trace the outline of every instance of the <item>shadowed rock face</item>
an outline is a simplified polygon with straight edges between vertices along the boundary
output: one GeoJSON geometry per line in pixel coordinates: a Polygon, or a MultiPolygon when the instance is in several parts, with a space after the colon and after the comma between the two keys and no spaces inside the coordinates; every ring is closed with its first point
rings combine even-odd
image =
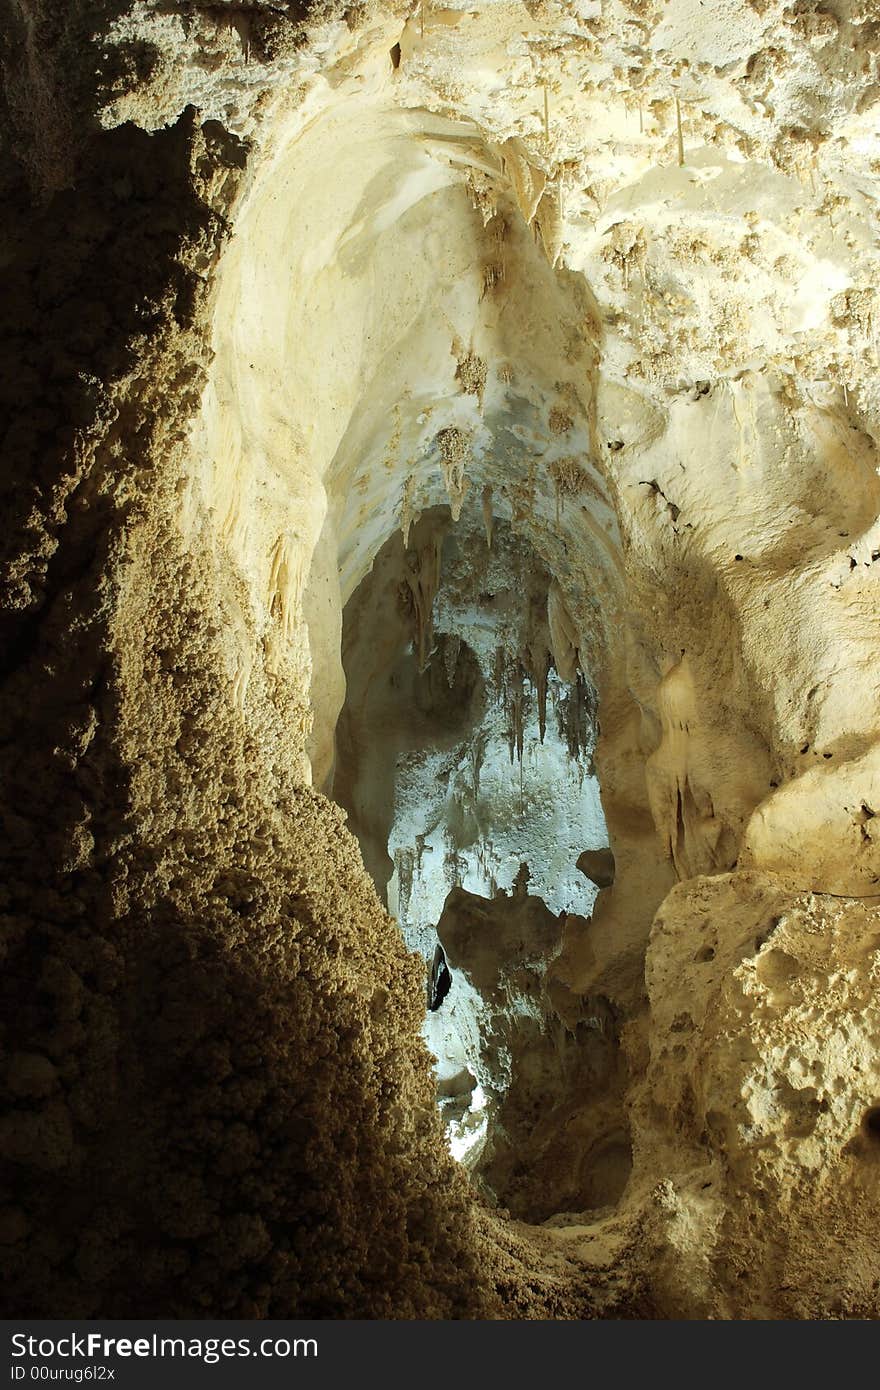
{"type": "Polygon", "coordinates": [[[541,1222],[561,1212],[589,1211],[591,1220],[618,1202],[631,1171],[631,1154],[621,1101],[626,1072],[620,1055],[616,1011],[606,998],[579,1000],[583,1015],[571,1024],[559,1015],[546,977],[561,944],[565,916],[554,917],[539,898],[528,895],[523,882],[508,896],[503,893],[489,900],[453,888],[436,928],[454,975],[452,989],[460,988],[462,978],[477,996],[478,1043],[468,1058],[471,1072],[488,1097],[486,1136],[470,1166],[478,1187],[521,1219],[541,1222]]]}
{"type": "MultiPolygon", "coordinates": [[[[6,1315],[863,1317],[877,1314],[878,917],[876,591],[880,550],[876,15],[858,0],[829,9],[776,3],[495,7],[409,19],[396,6],[186,6],[6,0],[3,64],[2,549],[0,556],[2,872],[0,1275],[6,1315]],[[454,977],[470,983],[510,1076],[473,1184],[447,1153],[423,1029],[424,973],[377,895],[394,865],[375,771],[371,843],[317,787],[356,782],[348,746],[342,614],[396,531],[417,554],[394,626],[372,628],[399,660],[414,728],[468,739],[492,706],[478,643],[457,636],[418,522],[443,508],[451,533],[527,550],[544,577],[521,681],[589,690],[566,726],[577,751],[589,721],[612,860],[570,855],[601,891],[591,912],[551,913],[533,891],[493,900],[458,888],[434,920],[454,977]]],[[[398,749],[382,783],[393,798],[398,749]]]]}
{"type": "Polygon", "coordinates": [[[613,853],[606,849],[583,851],[577,861],[577,866],[586,877],[600,889],[610,887],[614,884],[615,872],[615,863],[613,853]]]}

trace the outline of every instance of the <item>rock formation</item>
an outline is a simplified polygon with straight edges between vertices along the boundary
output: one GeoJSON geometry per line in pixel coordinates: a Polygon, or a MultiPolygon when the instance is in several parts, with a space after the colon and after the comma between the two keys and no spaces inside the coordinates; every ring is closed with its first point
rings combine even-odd
{"type": "Polygon", "coordinates": [[[880,561],[880,88],[878,0],[527,0],[456,7],[346,0],[2,0],[3,147],[2,775],[3,798],[0,1287],[7,1316],[873,1318],[880,1310],[880,832],[880,718],[876,670],[880,561]],[[441,942],[451,989],[426,1019],[426,969],[441,942]]]}

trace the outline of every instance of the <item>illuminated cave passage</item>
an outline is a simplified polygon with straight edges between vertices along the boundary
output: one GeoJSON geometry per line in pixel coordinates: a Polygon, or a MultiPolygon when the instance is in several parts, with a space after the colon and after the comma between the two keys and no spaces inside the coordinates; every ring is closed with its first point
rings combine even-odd
{"type": "MultiPolygon", "coordinates": [[[[345,808],[373,882],[427,971],[440,941],[453,979],[448,998],[425,1021],[447,1141],[487,1197],[529,1220],[611,1207],[625,1186],[631,1163],[618,1023],[638,989],[639,951],[633,951],[611,999],[597,970],[596,987],[581,987],[581,961],[620,953],[616,926],[587,935],[597,890],[577,860],[609,843],[594,767],[600,690],[612,698],[611,730],[630,699],[620,687],[619,611],[622,577],[617,512],[599,463],[620,445],[620,431],[646,426],[637,401],[617,411],[610,441],[597,413],[598,323],[587,280],[555,268],[556,203],[516,145],[501,150],[424,111],[391,112],[353,97],[286,141],[244,213],[220,280],[215,364],[203,414],[210,487],[226,546],[253,551],[255,529],[269,548],[268,595],[248,560],[253,602],[268,606],[268,642],[294,628],[300,602],[310,662],[308,755],[313,781],[345,808]],[[323,176],[330,151],[346,150],[338,181],[323,176]],[[290,470],[291,439],[300,442],[301,466],[290,470]]],[[[250,699],[250,665],[239,676],[242,701],[250,699]]]]}
{"type": "Polygon", "coordinates": [[[283,0],[198,4],[15,0],[2,65],[4,506],[0,575],[0,782],[3,798],[0,1288],[9,1317],[758,1318],[877,1317],[880,1207],[880,708],[876,673],[880,592],[880,147],[877,7],[867,0],[558,0],[448,8],[283,0]]]}
{"type": "Polygon", "coordinates": [[[607,999],[582,1000],[582,1019],[566,1024],[552,1002],[561,986],[551,967],[563,944],[585,934],[598,887],[576,866],[585,849],[601,862],[607,837],[592,760],[596,737],[595,693],[569,644],[551,574],[485,496],[453,521],[448,508],[433,508],[387,542],[346,607],[341,644],[348,691],[338,727],[333,795],[345,806],[365,859],[410,948],[422,955],[427,970],[447,968],[442,997],[435,992],[425,1020],[425,1038],[436,1062],[438,1097],[451,1151],[471,1170],[483,1190],[525,1218],[542,1219],[559,1211],[596,1208],[619,1196],[629,1170],[621,1115],[608,1133],[610,1112],[620,1088],[614,1008],[607,999]],[[575,1143],[559,1140],[583,1109],[602,1116],[595,1132],[582,1116],[575,1143]]]}

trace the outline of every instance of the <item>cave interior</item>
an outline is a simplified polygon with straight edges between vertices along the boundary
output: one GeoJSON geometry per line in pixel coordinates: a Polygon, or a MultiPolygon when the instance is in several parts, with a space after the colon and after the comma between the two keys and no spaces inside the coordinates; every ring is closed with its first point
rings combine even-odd
{"type": "Polygon", "coordinates": [[[2,1300],[10,1315],[385,1318],[872,1318],[880,1311],[880,836],[880,690],[877,673],[880,555],[880,15],[874,0],[495,0],[490,4],[194,3],[0,0],[12,41],[1,55],[4,207],[2,702],[3,845],[2,1300]]]}

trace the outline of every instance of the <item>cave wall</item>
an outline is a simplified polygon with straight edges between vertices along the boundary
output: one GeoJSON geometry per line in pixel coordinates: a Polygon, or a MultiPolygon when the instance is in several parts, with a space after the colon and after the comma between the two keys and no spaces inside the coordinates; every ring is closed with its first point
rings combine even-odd
{"type": "Polygon", "coordinates": [[[264,666],[250,721],[237,715],[228,665],[236,628],[238,589],[200,525],[181,529],[188,427],[208,365],[211,280],[228,229],[225,217],[245,159],[241,145],[187,112],[168,130],[148,136],[130,127],[93,136],[73,188],[34,206],[22,178],[7,188],[8,207],[18,209],[4,247],[11,268],[4,378],[11,415],[5,441],[4,777],[3,1306],[8,1315],[455,1315],[495,1306],[472,1265],[473,1225],[460,1176],[442,1149],[418,1023],[422,981],[373,890],[337,809],[305,788],[296,754],[305,721],[299,692],[264,666]]]}
{"type": "Polygon", "coordinates": [[[877,1018],[877,696],[876,6],[765,3],[500,6],[413,16],[386,9],[73,3],[4,3],[4,294],[3,585],[3,1023],[4,1309],[20,1315],[588,1316],[863,1316],[877,1313],[877,1018]],[[560,998],[609,997],[621,1012],[635,1166],[613,1214],[569,1213],[535,1229],[481,1211],[444,1149],[420,1027],[423,979],[377,897],[338,809],[321,796],[344,686],[336,650],[343,603],[405,513],[459,498],[490,483],[559,582],[564,623],[596,673],[602,733],[596,756],[618,878],[555,964],[560,998]],[[457,429],[470,443],[465,461],[437,439],[457,429]],[[487,447],[504,429],[503,470],[487,447]]]}

